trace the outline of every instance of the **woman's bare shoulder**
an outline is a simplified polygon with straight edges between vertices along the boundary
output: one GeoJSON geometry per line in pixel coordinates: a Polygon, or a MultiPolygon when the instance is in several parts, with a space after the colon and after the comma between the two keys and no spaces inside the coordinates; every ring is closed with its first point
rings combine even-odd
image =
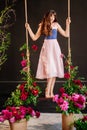
{"type": "Polygon", "coordinates": [[[58,29],[60,26],[61,25],[57,22],[54,22],[52,26],[53,27],[58,29]]]}

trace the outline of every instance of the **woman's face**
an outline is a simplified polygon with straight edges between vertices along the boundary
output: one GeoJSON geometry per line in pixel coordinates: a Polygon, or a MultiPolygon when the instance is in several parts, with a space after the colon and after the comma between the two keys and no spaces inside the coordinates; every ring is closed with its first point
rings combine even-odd
{"type": "Polygon", "coordinates": [[[55,15],[53,13],[50,17],[51,23],[54,22],[55,18],[55,15]]]}

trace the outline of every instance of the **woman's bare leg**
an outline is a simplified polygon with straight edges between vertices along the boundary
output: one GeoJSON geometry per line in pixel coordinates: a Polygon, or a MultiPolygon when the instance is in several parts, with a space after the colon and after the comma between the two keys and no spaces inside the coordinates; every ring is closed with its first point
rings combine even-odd
{"type": "Polygon", "coordinates": [[[50,94],[51,91],[50,90],[52,82],[52,78],[48,78],[47,81],[47,86],[45,90],[45,96],[46,98],[50,98],[51,96],[51,92],[50,94]]]}
{"type": "Polygon", "coordinates": [[[53,97],[54,95],[53,91],[54,89],[56,78],[57,77],[53,77],[52,80],[50,88],[50,96],[53,97]]]}

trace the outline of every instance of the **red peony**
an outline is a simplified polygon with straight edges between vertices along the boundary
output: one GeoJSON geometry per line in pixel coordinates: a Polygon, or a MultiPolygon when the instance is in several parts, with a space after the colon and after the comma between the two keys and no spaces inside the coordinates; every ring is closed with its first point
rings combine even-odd
{"type": "Polygon", "coordinates": [[[32,45],[32,49],[35,51],[37,51],[38,48],[37,45],[33,44],[35,45],[32,45]]]}
{"type": "Polygon", "coordinates": [[[64,87],[62,87],[59,89],[60,93],[65,93],[65,91],[64,87]]]}
{"type": "Polygon", "coordinates": [[[33,95],[36,96],[38,95],[38,90],[37,89],[33,89],[32,92],[33,95]]]}
{"type": "Polygon", "coordinates": [[[64,78],[67,79],[68,79],[70,78],[70,74],[68,72],[64,74],[64,78]]]}
{"type": "Polygon", "coordinates": [[[21,100],[26,100],[28,96],[28,92],[22,92],[21,97],[20,95],[21,100]]]}

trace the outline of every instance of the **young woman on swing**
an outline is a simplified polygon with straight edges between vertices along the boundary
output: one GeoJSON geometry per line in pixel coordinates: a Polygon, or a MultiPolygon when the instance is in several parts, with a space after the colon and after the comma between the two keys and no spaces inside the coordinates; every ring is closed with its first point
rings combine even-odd
{"type": "Polygon", "coordinates": [[[57,16],[55,11],[53,10],[51,10],[45,14],[40,24],[39,25],[39,26],[36,33],[34,34],[29,24],[30,23],[25,23],[25,26],[29,33],[29,34],[33,41],[35,41],[42,35],[44,35],[44,40],[42,48],[40,53],[38,65],[36,74],[36,78],[39,79],[47,79],[47,86],[45,90],[45,97],[48,98],[52,98],[54,96],[53,92],[56,79],[56,77],[60,78],[64,78],[64,68],[62,56],[61,50],[59,44],[57,40],[57,33],[59,33],[63,36],[65,37],[69,37],[69,25],[71,21],[70,18],[67,18],[66,21],[66,28],[64,31],[57,21],[57,16]]]}

